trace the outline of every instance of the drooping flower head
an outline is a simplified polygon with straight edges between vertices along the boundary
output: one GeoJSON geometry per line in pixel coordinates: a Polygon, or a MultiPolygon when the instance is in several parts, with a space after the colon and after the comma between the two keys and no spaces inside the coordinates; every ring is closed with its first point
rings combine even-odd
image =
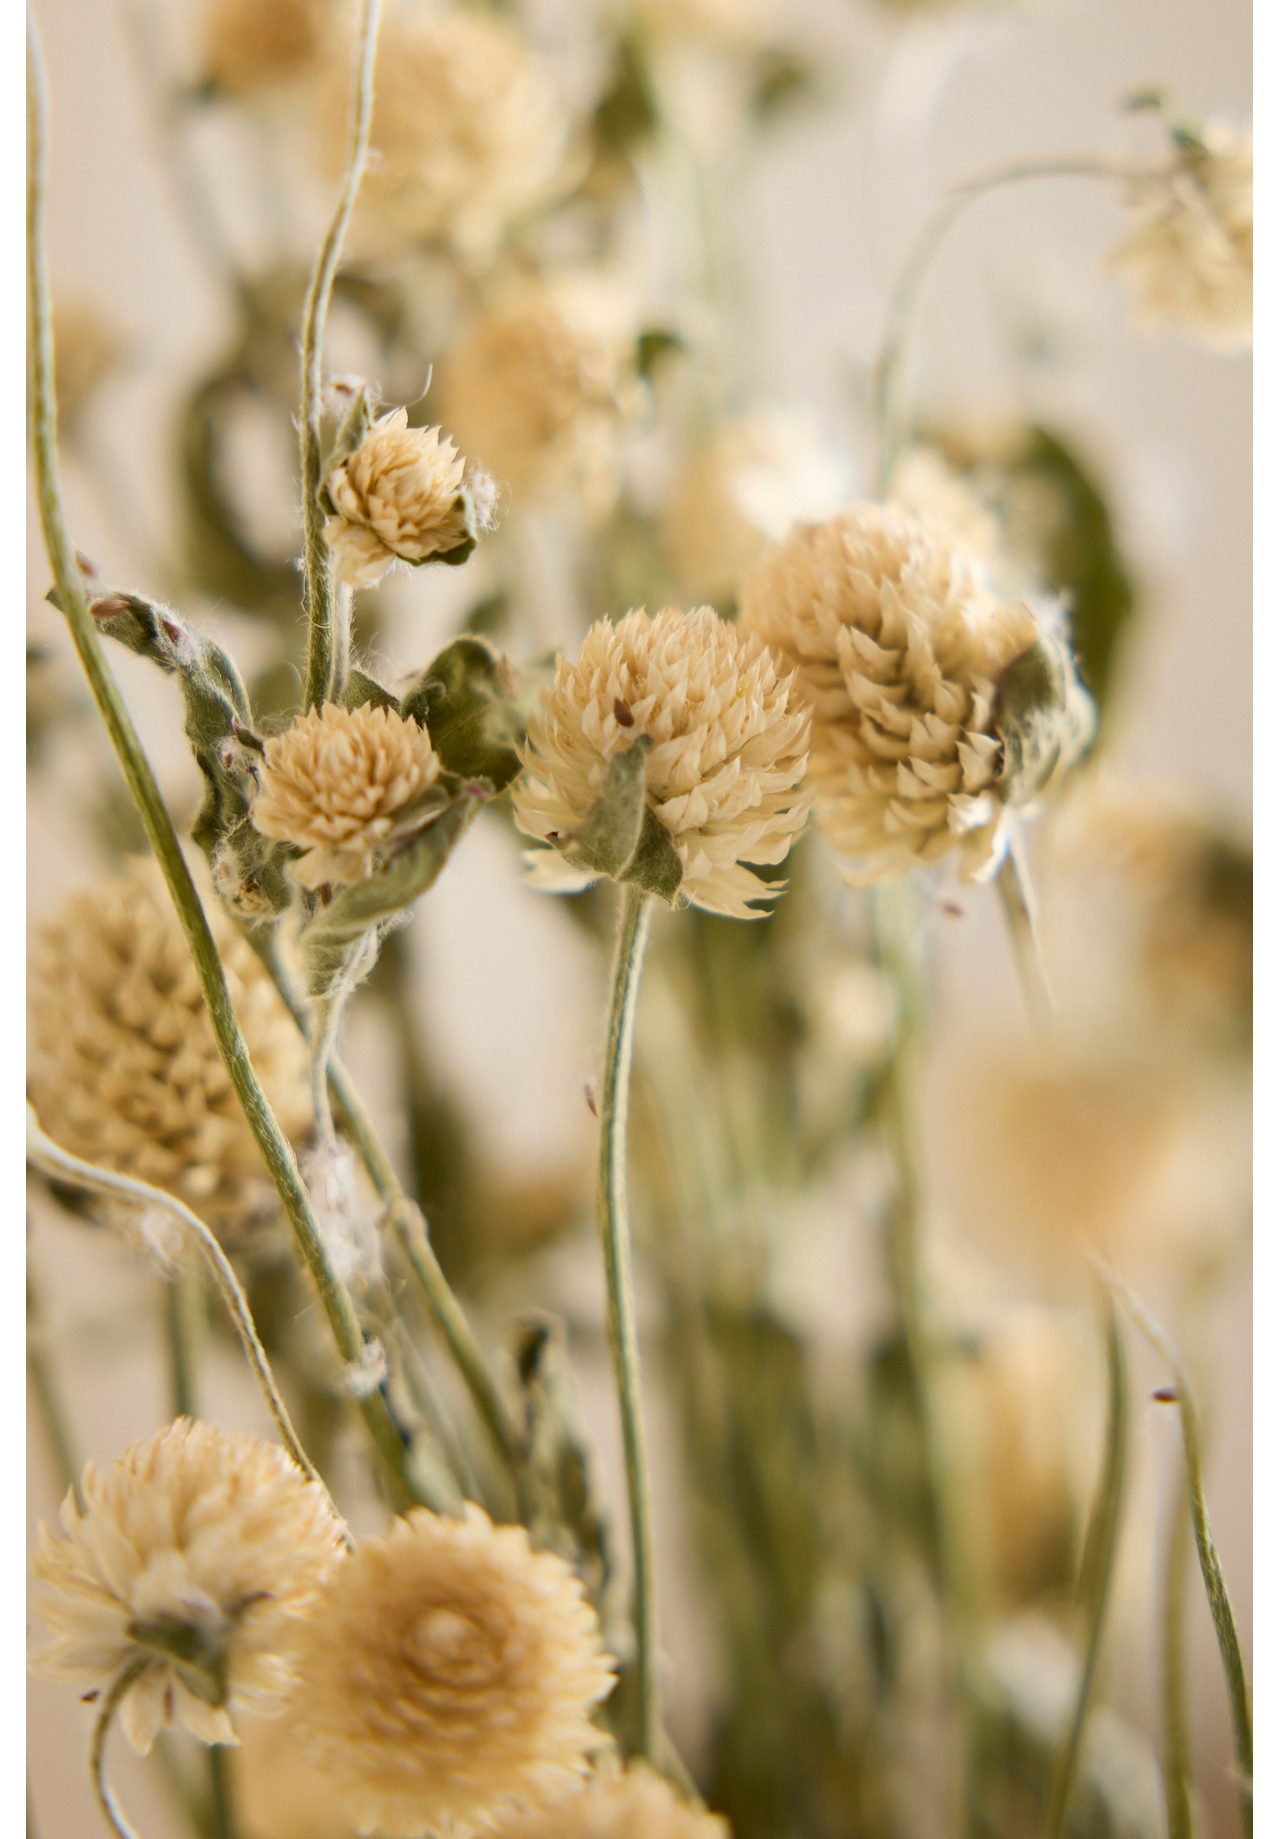
{"type": "Polygon", "coordinates": [[[479,531],[492,521],[497,489],[482,471],[478,477],[439,428],[408,428],[406,408],[399,408],[380,417],[353,451],[328,471],[324,484],[336,514],[325,521],[323,535],[335,558],[337,578],[356,588],[374,586],[397,560],[418,564],[434,557],[453,562],[469,556],[479,531]]]}
{"type": "Polygon", "coordinates": [[[1173,134],[1174,160],[1168,172],[1139,184],[1133,192],[1130,229],[1109,251],[1108,262],[1129,283],[1134,296],[1136,325],[1149,331],[1170,327],[1209,349],[1227,352],[1246,350],[1252,345],[1253,297],[1253,156],[1251,127],[1237,132],[1223,120],[1210,120],[1196,133],[1183,130],[1173,134]]]}
{"type": "Polygon", "coordinates": [[[52,1637],[31,1659],[41,1676],[104,1690],[134,1658],[148,1663],[121,1703],[121,1721],[134,1749],[146,1754],[159,1728],[181,1722],[205,1743],[236,1743],[229,1711],[276,1712],[296,1680],[291,1657],[298,1629],[342,1548],[342,1530],[321,1487],[301,1474],[280,1446],[183,1417],[149,1440],[131,1446],[104,1477],[88,1464],[83,1478],[84,1513],[70,1492],[60,1511],[62,1536],[42,1530],[32,1571],[48,1589],[39,1608],[52,1637]]]}
{"type": "Polygon", "coordinates": [[[683,899],[710,912],[751,919],[782,884],[762,881],[743,864],[780,864],[805,821],[808,799],[800,788],[807,761],[809,718],[792,677],[781,678],[767,649],[704,607],[688,613],[669,608],[650,619],[642,609],[590,628],[574,665],[559,657],[540,723],[531,728],[524,756],[526,771],[513,790],[516,823],[524,833],[554,846],[529,858],[539,885],[570,892],[607,873],[683,899]],[[608,814],[602,800],[618,791],[623,758],[644,760],[634,853],[614,867],[592,857],[593,840],[608,814]],[[645,868],[666,857],[676,881],[669,888],[644,879],[645,868]]]}
{"type": "Polygon", "coordinates": [[[299,1668],[303,1682],[292,1711],[300,1735],[359,1829],[394,1839],[444,1831],[459,1838],[492,1828],[501,1812],[562,1797],[576,1785],[599,1738],[590,1721],[591,1708],[611,1689],[612,1667],[600,1650],[598,1626],[578,1579],[566,1563],[549,1552],[534,1552],[524,1527],[495,1525],[471,1504],[462,1520],[416,1510],[383,1537],[363,1540],[330,1579],[308,1626],[299,1668]]]}
{"type": "Polygon", "coordinates": [[[1077,757],[1092,734],[1093,712],[1062,639],[1021,603],[1001,603],[981,583],[969,558],[952,550],[940,534],[894,506],[862,503],[823,525],[801,527],[766,553],[743,588],[741,623],[798,670],[800,690],[814,711],[810,782],[816,793],[815,815],[832,840],[848,880],[865,884],[957,851],[971,879],[994,873],[1007,845],[1006,806],[1029,803],[1046,791],[1077,757]]]}
{"type": "MultiPolygon", "coordinates": [[[[358,197],[352,240],[358,249],[388,251],[417,240],[444,240],[469,262],[488,262],[512,220],[556,196],[565,180],[569,123],[544,68],[514,26],[491,14],[468,9],[402,5],[388,11],[380,32],[375,67],[371,147],[375,151],[358,197]]],[[[342,172],[348,152],[351,65],[349,45],[337,44],[318,95],[325,159],[334,177],[342,172]]]]}
{"type": "MultiPolygon", "coordinates": [[[[46,1131],[65,1148],[102,1168],[138,1178],[180,1196],[224,1236],[233,1235],[271,1190],[264,1164],[222,1061],[187,944],[159,869],[152,861],[134,860],[125,870],[72,893],[37,932],[30,963],[29,1093],[46,1131]]],[[[256,954],[214,901],[206,909],[249,1052],[281,1125],[296,1141],[306,1132],[311,1116],[305,1046],[256,954]]]]}
{"type": "Polygon", "coordinates": [[[624,1770],[599,1768],[580,1792],[548,1808],[502,1821],[494,1839],[730,1839],[728,1823],[721,1817],[694,1806],[677,1795],[669,1783],[643,1763],[634,1762],[624,1770]]]}
{"type": "Polygon", "coordinates": [[[374,873],[380,854],[392,848],[412,820],[413,803],[434,785],[441,767],[424,727],[392,710],[366,705],[350,710],[328,703],[297,719],[286,731],[267,740],[251,820],[261,833],[290,843],[304,851],[292,870],[302,887],[353,885],[374,873]]]}

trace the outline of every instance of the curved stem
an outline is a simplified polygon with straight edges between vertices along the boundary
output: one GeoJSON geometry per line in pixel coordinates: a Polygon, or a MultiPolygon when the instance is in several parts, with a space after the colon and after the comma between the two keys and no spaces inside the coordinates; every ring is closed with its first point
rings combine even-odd
{"type": "Polygon", "coordinates": [[[1037,1026],[1044,1027],[1053,1020],[1055,1005],[1044,961],[1036,918],[1036,904],[1032,882],[1015,817],[1010,819],[1014,827],[1009,848],[998,871],[996,884],[1010,937],[1017,972],[1028,1014],[1037,1026]]]}
{"type": "Polygon", "coordinates": [[[1185,1672],[1185,1580],[1190,1526],[1188,1490],[1184,1473],[1180,1480],[1166,1561],[1163,1625],[1162,1689],[1162,1758],[1168,1839],[1193,1839],[1194,1831],[1191,1798],[1191,1760],[1185,1672]]]}
{"type": "Polygon", "coordinates": [[[1108,1420],[1104,1458],[1087,1531],[1079,1581],[1079,1596],[1087,1630],[1087,1644],[1071,1722],[1052,1774],[1044,1831],[1047,1839],[1061,1839],[1079,1763],[1091,1703],[1120,1528],[1127,1449],[1128,1407],[1127,1375],[1118,1315],[1113,1301],[1108,1296],[1106,1322],[1109,1393],[1108,1420]]]}
{"type": "Polygon", "coordinates": [[[105,1761],[106,1740],[117,1710],[131,1687],[152,1662],[147,1654],[137,1653],[118,1673],[99,1705],[92,1732],[89,1762],[92,1785],[100,1810],[117,1839],[139,1839],[136,1831],[129,1823],[118,1805],[106,1774],[105,1761]]]}
{"type": "Polygon", "coordinates": [[[1113,1274],[1107,1272],[1107,1281],[1146,1338],[1168,1363],[1174,1376],[1182,1429],[1191,1521],[1199,1562],[1223,1664],[1231,1710],[1242,1831],[1247,1837],[1253,1831],[1253,1752],[1251,1700],[1238,1627],[1210,1524],[1204,1487],[1198,1411],[1190,1379],[1174,1344],[1144,1306],[1113,1274]]]}
{"type": "Polygon", "coordinates": [[[880,484],[887,492],[897,463],[907,443],[910,421],[907,369],[908,346],[925,285],[934,261],[954,224],[971,203],[997,189],[1031,179],[1059,177],[1090,177],[1115,181],[1150,180],[1158,176],[1149,169],[1128,167],[1091,156],[1063,156],[1018,160],[994,166],[948,189],[924,224],[899,273],[890,302],[879,353],[873,373],[873,407],[880,440],[880,484]]]}
{"type": "MultiPolygon", "coordinates": [[[[28,128],[28,294],[31,354],[30,395],[36,493],[47,553],[73,641],[186,936],[218,1046],[240,1104],[262,1154],[301,1253],[314,1280],[342,1358],[349,1366],[364,1370],[365,1340],[351,1298],[333,1268],[290,1144],[280,1128],[251,1063],[212,935],[174,826],[146,754],[104,656],[66,527],[58,468],[53,344],[45,230],[47,110],[43,62],[34,21],[28,16],[29,123],[28,128]]],[[[360,1399],[361,1410],[399,1503],[415,1498],[407,1473],[406,1447],[382,1393],[373,1391],[360,1399]]]]}
{"type": "Polygon", "coordinates": [[[639,1354],[628,1211],[626,1158],[628,1102],[639,982],[650,917],[650,897],[633,886],[624,886],[610,986],[605,1057],[599,1105],[600,1141],[597,1201],[607,1290],[609,1335],[620,1408],[634,1566],[633,1616],[636,1644],[636,1704],[632,1748],[659,1768],[663,1768],[661,1715],[657,1663],[656,1588],[649,1481],[643,1428],[639,1354]]]}
{"type": "MultiPolygon", "coordinates": [[[[199,1244],[283,1443],[299,1468],[328,1495],[328,1490],[303,1447],[276,1386],[270,1364],[255,1327],[249,1305],[234,1270],[210,1228],[173,1195],[135,1179],[98,1168],[65,1151],[42,1131],[29,1104],[26,1150],[27,1161],[51,1179],[122,1198],[135,1205],[168,1213],[199,1244]]],[[[342,1519],[330,1499],[336,1519],[342,1519]]]]}
{"type": "Polygon", "coordinates": [[[357,46],[349,158],[338,201],[313,269],[304,309],[301,348],[300,456],[303,494],[304,570],[308,631],[304,710],[321,704],[340,687],[346,673],[349,641],[350,596],[335,589],[331,557],[323,538],[323,514],[320,502],[322,455],[322,367],[324,327],[342,247],[367,158],[373,106],[373,78],[381,0],[362,0],[357,46]]]}

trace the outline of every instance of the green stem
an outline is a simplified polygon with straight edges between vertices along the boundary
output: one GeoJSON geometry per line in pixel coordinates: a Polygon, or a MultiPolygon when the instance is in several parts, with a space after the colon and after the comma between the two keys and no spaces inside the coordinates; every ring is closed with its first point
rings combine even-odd
{"type": "Polygon", "coordinates": [[[1163,1629],[1162,1686],[1163,1770],[1168,1839],[1193,1839],[1194,1827],[1191,1798],[1191,1760],[1185,1672],[1185,1585],[1190,1525],[1185,1474],[1180,1478],[1179,1495],[1170,1534],[1166,1565],[1163,1629]]]}
{"type": "Polygon", "coordinates": [[[1198,1411],[1189,1376],[1170,1338],[1133,1294],[1110,1273],[1107,1280],[1147,1339],[1168,1363],[1174,1375],[1181,1422],[1192,1528],[1199,1562],[1223,1664],[1230,1704],[1242,1832],[1249,1838],[1253,1829],[1253,1749],[1251,1700],[1239,1632],[1217,1548],[1211,1531],[1204,1485],[1198,1411]]]}
{"type": "Polygon", "coordinates": [[[196,1376],[197,1358],[196,1341],[199,1331],[195,1310],[204,1304],[199,1271],[181,1267],[165,1281],[165,1320],[169,1354],[172,1410],[175,1417],[198,1417],[196,1376]]]}
{"type": "Polygon", "coordinates": [[[643,1431],[639,1344],[636,1320],[628,1212],[626,1152],[629,1089],[638,990],[650,915],[650,896],[633,886],[624,886],[610,986],[605,1057],[600,1097],[600,1145],[597,1201],[607,1290],[609,1334],[620,1410],[627,1483],[634,1570],[633,1618],[636,1644],[636,1706],[631,1748],[659,1767],[663,1766],[662,1728],[657,1660],[656,1587],[648,1465],[643,1431]]]}
{"type": "Polygon", "coordinates": [[[89,1762],[92,1785],[100,1810],[117,1839],[139,1839],[118,1805],[106,1774],[105,1761],[106,1740],[116,1712],[130,1688],[153,1661],[145,1653],[136,1653],[117,1675],[99,1705],[93,1728],[89,1762]]]}
{"type": "Polygon", "coordinates": [[[28,1376],[53,1460],[61,1491],[72,1490],[82,1513],[86,1505],[80,1490],[81,1463],[77,1459],[62,1403],[61,1392],[47,1354],[44,1325],[41,1317],[38,1295],[33,1278],[28,1273],[26,1294],[27,1362],[28,1376]]]}
{"type": "Polygon", "coordinates": [[[1127,1450],[1128,1404],[1127,1376],[1118,1313],[1108,1297],[1106,1324],[1109,1389],[1108,1421],[1103,1464],[1091,1512],[1081,1564],[1079,1596],[1087,1632],[1087,1644],[1071,1722],[1057,1756],[1051,1780],[1044,1830],[1047,1839],[1061,1839],[1081,1755],[1084,1735],[1091,1704],[1120,1527],[1127,1450]]]}
{"type": "Polygon", "coordinates": [[[349,158],[337,204],[316,260],[305,303],[301,345],[300,458],[303,490],[304,570],[308,639],[304,709],[315,707],[340,690],[348,667],[350,611],[350,595],[335,589],[331,555],[323,538],[324,515],[319,498],[322,482],[322,367],[324,327],[343,243],[367,159],[373,107],[373,81],[381,0],[362,0],[357,46],[349,158]]]}
{"type": "Polygon", "coordinates": [[[1012,161],[989,169],[949,189],[926,220],[901,269],[892,294],[879,353],[873,373],[873,412],[880,433],[880,489],[887,491],[910,434],[910,407],[907,373],[909,343],[925,285],[934,261],[954,224],[970,204],[996,189],[1026,180],[1050,177],[1091,177],[1117,181],[1151,179],[1158,176],[1149,170],[1130,168],[1092,156],[1067,156],[1012,161]]]}
{"type": "MultiPolygon", "coordinates": [[[[365,1371],[365,1341],[352,1300],[333,1269],[291,1147],[276,1120],[251,1063],[214,942],[171,817],[100,644],[65,521],[58,470],[53,342],[45,231],[46,170],[48,153],[47,108],[43,62],[34,22],[29,17],[28,276],[31,359],[30,396],[37,499],[47,552],[71,636],[183,927],[220,1052],[327,1315],[342,1359],[355,1371],[365,1371]]],[[[361,1396],[359,1404],[399,1505],[410,1502],[414,1495],[406,1473],[405,1446],[381,1392],[361,1396]]]]}
{"type": "Polygon", "coordinates": [[[234,1817],[233,1780],[230,1764],[230,1749],[224,1745],[211,1745],[208,1752],[211,1815],[213,1839],[236,1839],[236,1826],[234,1817]]]}
{"type": "Polygon", "coordinates": [[[314,1013],[315,1019],[309,1032],[311,1090],[318,1142],[321,1149],[330,1153],[336,1150],[336,1137],[330,1095],[329,1065],[333,1056],[346,1002],[347,986],[340,985],[315,1004],[314,1013]]]}
{"type": "Polygon", "coordinates": [[[1015,831],[997,875],[997,888],[1009,933],[1019,979],[1028,1013],[1037,1026],[1043,1027],[1053,1020],[1055,1005],[1044,962],[1036,919],[1036,906],[1031,878],[1019,834],[1015,831]]]}

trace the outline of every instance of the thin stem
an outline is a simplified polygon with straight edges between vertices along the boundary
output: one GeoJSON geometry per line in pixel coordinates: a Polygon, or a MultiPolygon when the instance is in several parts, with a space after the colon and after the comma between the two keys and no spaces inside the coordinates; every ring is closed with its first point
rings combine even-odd
{"type": "Polygon", "coordinates": [[[300,455],[303,495],[305,596],[308,619],[308,642],[304,708],[316,707],[339,688],[345,677],[349,644],[350,595],[336,593],[330,553],[323,539],[323,513],[319,498],[322,480],[322,367],[324,327],[345,236],[365,166],[372,120],[374,67],[381,0],[362,0],[356,59],[349,158],[337,204],[313,269],[304,310],[301,349],[300,455]]]}
{"type": "Polygon", "coordinates": [[[42,1131],[29,1105],[26,1152],[28,1162],[52,1179],[122,1198],[139,1207],[165,1212],[198,1242],[222,1297],[282,1441],[299,1468],[322,1489],[326,1487],[299,1440],[277,1386],[268,1359],[256,1331],[249,1305],[232,1266],[209,1227],[176,1197],[133,1178],[97,1168],[64,1150],[42,1131]]]}
{"type": "Polygon", "coordinates": [[[1037,923],[1037,910],[1033,886],[1019,833],[1015,826],[1008,850],[998,871],[996,883],[1009,934],[1023,998],[1032,1021],[1040,1028],[1053,1021],[1055,1005],[1044,961],[1037,923]]]}
{"type": "Polygon", "coordinates": [[[1182,1428],[1191,1522],[1200,1566],[1222,1660],[1230,1703],[1242,1832],[1248,1837],[1253,1831],[1253,1747],[1251,1702],[1239,1631],[1210,1524],[1204,1486],[1198,1412],[1189,1377],[1173,1342],[1140,1302],[1113,1274],[1107,1271],[1107,1281],[1145,1337],[1168,1364],[1173,1372],[1182,1428]]]}
{"type": "Polygon", "coordinates": [[[1184,1473],[1179,1479],[1178,1498],[1169,1537],[1164,1594],[1162,1674],[1163,1775],[1168,1839],[1195,1839],[1191,1797],[1191,1760],[1185,1672],[1185,1586],[1190,1524],[1188,1491],[1184,1473]]]}
{"type": "Polygon", "coordinates": [[[28,1375],[62,1493],[72,1490],[82,1512],[85,1506],[79,1479],[82,1465],[77,1458],[63,1407],[60,1388],[48,1357],[38,1294],[32,1277],[28,1272],[26,1296],[26,1346],[28,1375]]]}
{"type": "Polygon", "coordinates": [[[106,1774],[105,1761],[106,1742],[115,1714],[128,1691],[152,1662],[146,1653],[136,1653],[117,1675],[99,1705],[93,1728],[89,1757],[91,1779],[96,1799],[106,1821],[118,1839],[139,1839],[135,1829],[129,1824],[117,1802],[106,1774]]]}
{"type": "MultiPolygon", "coordinates": [[[[405,1192],[358,1093],[339,1056],[331,1055],[328,1067],[329,1086],[341,1110],[346,1129],[380,1198],[387,1205],[388,1219],[446,1341],[458,1369],[485,1424],[506,1464],[514,1469],[519,1441],[470,1323],[436,1258],[422,1211],[405,1192]]],[[[309,1041],[312,1023],[272,942],[265,947],[251,937],[298,1029],[309,1041]]]]}
{"type": "MultiPolygon", "coordinates": [[[[366,1346],[354,1304],[333,1268],[292,1150],[273,1113],[251,1063],[213,938],[175,829],[149,762],[102,651],[66,527],[58,469],[53,343],[45,227],[46,172],[48,151],[47,108],[43,62],[34,21],[28,16],[29,123],[28,128],[28,278],[31,360],[30,398],[36,492],[47,553],[73,641],[183,927],[220,1052],[316,1287],[344,1362],[363,1372],[366,1346]]],[[[375,1390],[360,1397],[359,1405],[399,1502],[412,1500],[404,1444],[383,1395],[375,1390]]]]}
{"type": "Polygon", "coordinates": [[[909,343],[925,285],[934,261],[954,224],[970,204],[994,190],[1026,180],[1055,177],[1092,177],[1113,181],[1150,180],[1158,176],[1149,169],[1132,168],[1091,156],[1064,156],[1013,161],[994,166],[950,188],[927,219],[901,268],[892,294],[879,353],[873,375],[874,418],[879,429],[881,489],[887,491],[899,458],[907,445],[911,425],[907,370],[909,343]]]}
{"type": "Polygon", "coordinates": [[[198,1413],[196,1377],[197,1353],[195,1344],[199,1331],[196,1309],[203,1304],[199,1270],[180,1267],[165,1282],[165,1321],[170,1363],[171,1399],[174,1417],[197,1417],[198,1413]]]}
{"type": "Polygon", "coordinates": [[[330,1097],[328,1069],[333,1055],[344,1011],[347,989],[342,985],[315,1004],[315,1019],[309,1035],[311,1092],[319,1146],[330,1153],[336,1150],[336,1136],[330,1097]]]}
{"type": "Polygon", "coordinates": [[[236,1839],[236,1826],[234,1816],[233,1785],[229,1748],[224,1745],[210,1745],[208,1752],[208,1760],[213,1839],[236,1839]]]}
{"type": "Polygon", "coordinates": [[[649,923],[651,897],[633,886],[625,886],[610,984],[604,1069],[599,1100],[600,1151],[597,1201],[607,1290],[609,1334],[620,1409],[628,1494],[634,1571],[633,1617],[636,1643],[636,1709],[631,1748],[662,1769],[662,1729],[657,1661],[656,1585],[647,1458],[643,1431],[639,1344],[636,1319],[628,1212],[626,1151],[629,1088],[639,982],[649,923]]]}
{"type": "Polygon", "coordinates": [[[1093,1692],[1120,1527],[1127,1451],[1128,1405],[1127,1375],[1118,1312],[1108,1296],[1105,1321],[1109,1388],[1108,1419],[1104,1457],[1085,1540],[1078,1591],[1087,1631],[1086,1649],[1071,1722],[1054,1764],[1044,1830],[1047,1839],[1061,1839],[1080,1760],[1093,1692]]]}

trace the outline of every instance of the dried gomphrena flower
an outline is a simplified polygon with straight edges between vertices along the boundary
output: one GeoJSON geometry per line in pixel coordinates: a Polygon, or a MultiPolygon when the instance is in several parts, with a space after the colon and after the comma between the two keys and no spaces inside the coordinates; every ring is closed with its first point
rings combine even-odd
{"type": "Polygon", "coordinates": [[[516,824],[525,833],[553,847],[527,855],[536,883],[551,891],[572,891],[607,873],[721,915],[752,919],[784,884],[756,877],[745,864],[773,865],[782,862],[806,819],[808,796],[801,790],[808,754],[809,718],[792,677],[781,677],[768,650],[705,607],[694,611],[632,612],[616,625],[600,620],[586,635],[576,664],[559,657],[539,722],[531,726],[524,756],[525,772],[512,789],[516,824]],[[642,795],[632,850],[611,861],[612,833],[599,834],[621,755],[642,758],[642,795]],[[670,886],[661,877],[663,859],[672,867],[670,886]]]}
{"type": "Polygon", "coordinates": [[[1197,132],[1174,132],[1174,162],[1168,172],[1134,186],[1130,228],[1108,253],[1108,264],[1123,276],[1134,294],[1134,323],[1147,331],[1169,327],[1209,349],[1233,353],[1251,348],[1253,313],[1253,155],[1251,127],[1237,132],[1223,120],[1210,120],[1197,132]]]}
{"type": "Polygon", "coordinates": [[[409,428],[406,408],[399,408],[378,418],[358,446],[329,470],[324,485],[336,513],[323,524],[324,540],[334,555],[337,578],[355,588],[375,586],[395,562],[420,563],[435,558],[452,563],[467,559],[481,530],[492,526],[498,489],[484,471],[468,465],[439,427],[409,428]]]}
{"type": "Polygon", "coordinates": [[[424,727],[392,710],[365,705],[350,710],[329,703],[298,718],[286,731],[267,740],[251,820],[260,832],[303,850],[292,871],[303,887],[354,885],[375,873],[380,855],[394,848],[417,800],[435,784],[441,766],[424,727]]]}
{"type": "Polygon", "coordinates": [[[121,1722],[133,1747],[145,1755],[160,1728],[180,1722],[206,1743],[235,1744],[231,1709],[267,1714],[277,1711],[297,1679],[291,1658],[298,1630],[343,1546],[343,1535],[324,1490],[301,1473],[279,1446],[183,1417],[145,1442],[132,1445],[103,1477],[89,1463],[83,1477],[84,1512],[70,1491],[60,1511],[62,1536],[42,1530],[32,1571],[48,1589],[39,1610],[52,1635],[30,1661],[39,1675],[104,1691],[131,1662],[146,1663],[121,1703],[121,1722]]]}
{"type": "Polygon", "coordinates": [[[301,1737],[359,1830],[395,1839],[445,1831],[460,1838],[492,1827],[501,1812],[564,1797],[586,1771],[588,1753],[601,1742],[589,1715],[614,1682],[611,1664],[600,1648],[598,1624],[575,1574],[561,1558],[533,1549],[523,1526],[497,1526],[471,1504],[461,1520],[417,1509],[380,1538],[365,1539],[329,1579],[307,1629],[299,1667],[303,1684],[291,1709],[301,1737]]]}
{"type": "Polygon", "coordinates": [[[1050,789],[1081,753],[1093,733],[1093,711],[1062,638],[1021,603],[1001,603],[983,586],[972,561],[937,532],[893,505],[860,504],[823,525],[801,526],[762,558],[741,592],[741,622],[798,671],[800,691],[813,707],[813,747],[808,779],[816,795],[815,816],[833,843],[847,879],[869,883],[957,852],[970,879],[993,874],[1008,845],[1007,808],[1031,803],[1050,789]]]}
{"type": "MultiPolygon", "coordinates": [[[[30,962],[29,1094],[46,1132],[72,1153],[105,1169],[140,1179],[179,1196],[226,1238],[234,1237],[273,1192],[264,1165],[221,1058],[188,947],[159,868],[150,860],[134,860],[125,869],[73,893],[37,931],[30,962]]],[[[312,1123],[305,1046],[260,961],[214,900],[207,903],[209,920],[253,1064],[285,1133],[300,1142],[312,1123]]]]}
{"type": "Polygon", "coordinates": [[[643,1763],[634,1762],[624,1770],[600,1767],[578,1793],[548,1808],[501,1821],[493,1839],[730,1839],[728,1823],[721,1817],[694,1806],[679,1796],[668,1782],[643,1763]]]}

